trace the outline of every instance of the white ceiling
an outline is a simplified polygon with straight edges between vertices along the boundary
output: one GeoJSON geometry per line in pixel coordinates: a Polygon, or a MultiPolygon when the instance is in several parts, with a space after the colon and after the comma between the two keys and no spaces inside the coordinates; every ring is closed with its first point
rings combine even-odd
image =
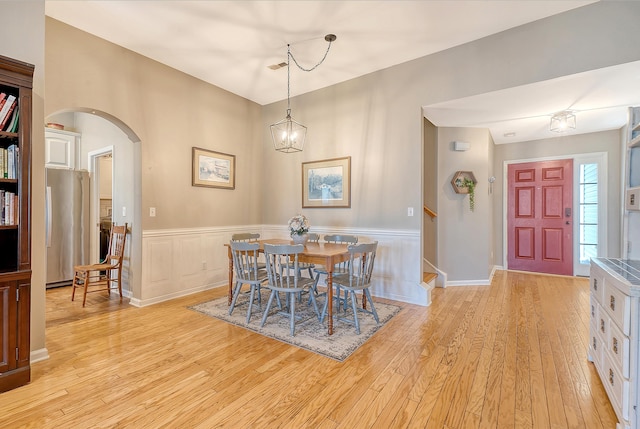
{"type": "MultiPolygon", "coordinates": [[[[287,43],[302,67],[311,67],[321,59],[327,47],[324,36],[330,33],[337,35],[325,62],[314,71],[306,73],[291,65],[291,96],[298,95],[325,87],[578,7],[595,1],[533,0],[465,1],[163,1],[135,0],[45,0],[45,9],[47,15],[263,105],[286,99],[287,68],[272,71],[267,66],[287,61],[287,43]]],[[[576,110],[579,133],[621,127],[626,119],[626,106],[640,103],[627,94],[640,94],[639,90],[629,91],[629,80],[637,87],[640,65],[633,64],[438,104],[425,107],[426,115],[437,126],[476,126],[489,128],[496,143],[546,138],[550,112],[568,109],[576,110]],[[503,133],[517,132],[515,138],[504,139],[503,133]]]]}

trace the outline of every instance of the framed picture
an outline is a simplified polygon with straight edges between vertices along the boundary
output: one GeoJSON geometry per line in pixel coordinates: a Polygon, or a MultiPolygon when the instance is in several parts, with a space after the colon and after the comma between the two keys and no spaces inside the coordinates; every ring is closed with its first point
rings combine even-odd
{"type": "Polygon", "coordinates": [[[192,147],[192,186],[210,187],[228,189],[235,189],[235,156],[200,148],[192,147]]]}
{"type": "Polygon", "coordinates": [[[302,208],[349,208],[351,203],[350,192],[350,157],[345,157],[311,162],[306,162],[302,163],[302,208]]]}

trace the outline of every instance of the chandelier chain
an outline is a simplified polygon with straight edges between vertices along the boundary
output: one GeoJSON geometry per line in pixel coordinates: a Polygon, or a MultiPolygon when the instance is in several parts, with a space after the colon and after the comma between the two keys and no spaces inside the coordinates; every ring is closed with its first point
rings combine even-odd
{"type": "Polygon", "coordinates": [[[322,58],[316,65],[308,69],[303,67],[299,64],[290,50],[290,46],[288,43],[288,54],[294,62],[299,69],[308,72],[315,70],[318,66],[322,64],[326,58],[329,52],[331,45],[332,41],[328,39],[328,46],[323,57],[322,58]]]}

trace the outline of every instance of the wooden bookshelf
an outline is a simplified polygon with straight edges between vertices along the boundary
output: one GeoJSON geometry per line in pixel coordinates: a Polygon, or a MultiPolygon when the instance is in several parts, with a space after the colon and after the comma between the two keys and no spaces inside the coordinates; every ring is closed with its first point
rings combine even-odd
{"type": "Polygon", "coordinates": [[[0,148],[7,149],[13,145],[18,149],[18,154],[15,158],[15,178],[0,178],[0,190],[17,195],[17,204],[14,200],[15,222],[10,225],[0,225],[0,307],[4,311],[0,311],[0,393],[30,383],[30,314],[31,280],[31,140],[33,65],[5,57],[0,56],[0,93],[9,94],[17,98],[17,104],[13,111],[19,111],[17,132],[0,131],[0,148]]]}

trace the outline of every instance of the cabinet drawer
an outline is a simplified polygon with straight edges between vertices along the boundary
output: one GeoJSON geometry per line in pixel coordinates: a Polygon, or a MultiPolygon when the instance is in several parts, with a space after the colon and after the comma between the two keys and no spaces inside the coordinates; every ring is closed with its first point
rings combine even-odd
{"type": "Polygon", "coordinates": [[[608,342],[609,334],[609,328],[610,320],[605,311],[601,310],[603,309],[599,307],[599,311],[597,311],[598,316],[595,320],[596,333],[604,343],[608,342]]]}
{"type": "Polygon", "coordinates": [[[599,318],[600,314],[600,305],[596,299],[593,294],[590,297],[590,318],[591,322],[595,325],[599,318]]]}
{"type": "Polygon", "coordinates": [[[610,323],[609,328],[609,332],[607,346],[607,350],[613,362],[621,373],[624,378],[629,378],[629,359],[630,357],[629,338],[623,334],[616,324],[610,323]]]}
{"type": "Polygon", "coordinates": [[[603,298],[605,282],[604,277],[599,270],[596,270],[593,266],[590,271],[590,284],[591,296],[596,298],[599,303],[603,304],[604,301],[603,298]]]}
{"type": "Polygon", "coordinates": [[[606,282],[604,290],[604,301],[602,304],[605,310],[610,316],[613,322],[619,326],[625,336],[629,336],[630,330],[630,297],[615,287],[611,282],[606,282]]]}
{"type": "Polygon", "coordinates": [[[621,375],[606,353],[604,354],[603,377],[602,382],[606,389],[614,409],[619,416],[621,415],[622,419],[629,420],[629,389],[630,385],[629,380],[621,376],[621,375]]]}
{"type": "Polygon", "coordinates": [[[599,372],[602,372],[602,365],[604,348],[604,344],[601,338],[598,334],[598,330],[595,324],[591,322],[590,327],[589,356],[599,372]]]}

